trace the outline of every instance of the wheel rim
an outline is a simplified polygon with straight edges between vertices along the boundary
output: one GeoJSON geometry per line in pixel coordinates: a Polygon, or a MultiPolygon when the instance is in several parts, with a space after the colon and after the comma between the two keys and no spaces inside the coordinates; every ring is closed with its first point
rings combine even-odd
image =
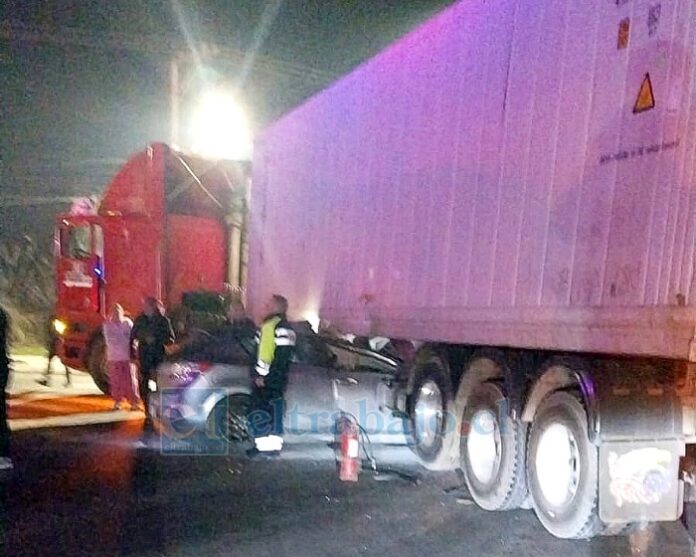
{"type": "Polygon", "coordinates": [[[580,463],[577,440],[569,428],[559,423],[551,423],[542,433],[539,439],[535,457],[536,477],[541,493],[550,506],[557,509],[567,505],[577,493],[580,475],[580,463]]]}
{"type": "Polygon", "coordinates": [[[472,417],[470,430],[466,440],[468,458],[471,470],[478,481],[484,484],[490,483],[497,473],[500,461],[500,434],[497,419],[494,413],[489,410],[478,410],[472,417]]]}
{"type": "Polygon", "coordinates": [[[442,428],[444,412],[443,411],[443,400],[442,393],[438,385],[433,380],[428,380],[423,384],[419,390],[417,400],[415,407],[415,434],[419,445],[425,448],[432,448],[435,444],[441,432],[442,428]]]}
{"type": "Polygon", "coordinates": [[[226,419],[224,435],[225,435],[228,441],[247,441],[250,437],[248,423],[248,408],[245,406],[237,406],[228,408],[226,415],[226,419]]]}

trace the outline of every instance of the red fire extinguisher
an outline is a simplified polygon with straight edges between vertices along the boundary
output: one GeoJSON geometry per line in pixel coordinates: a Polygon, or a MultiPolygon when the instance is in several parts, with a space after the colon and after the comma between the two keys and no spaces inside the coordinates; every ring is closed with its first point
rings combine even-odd
{"type": "Polygon", "coordinates": [[[353,417],[343,414],[338,418],[337,425],[337,432],[339,436],[339,441],[338,445],[339,451],[338,457],[339,477],[341,481],[346,481],[357,482],[360,466],[360,460],[359,456],[360,446],[358,425],[353,417]]]}

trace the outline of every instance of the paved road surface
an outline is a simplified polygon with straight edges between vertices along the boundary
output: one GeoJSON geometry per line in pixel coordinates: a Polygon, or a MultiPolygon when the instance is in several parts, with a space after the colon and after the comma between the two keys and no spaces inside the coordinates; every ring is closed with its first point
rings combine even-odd
{"type": "Polygon", "coordinates": [[[8,388],[9,398],[8,403],[11,429],[15,431],[28,429],[50,427],[59,427],[124,421],[130,419],[142,419],[142,414],[126,412],[112,412],[113,402],[101,393],[88,374],[75,371],[71,373],[71,385],[66,388],[63,367],[56,358],[53,362],[53,373],[49,386],[40,385],[38,381],[44,378],[44,372],[46,368],[46,358],[37,356],[20,356],[13,356],[13,372],[8,388]]]}
{"type": "Polygon", "coordinates": [[[157,436],[142,436],[142,420],[132,419],[105,424],[16,431],[14,436],[15,474],[0,476],[0,555],[11,557],[80,555],[89,557],[122,555],[143,556],[358,556],[439,557],[536,555],[554,557],[606,556],[639,554],[666,557],[689,555],[688,535],[680,523],[663,524],[628,538],[601,538],[588,542],[568,542],[552,538],[541,527],[531,511],[487,513],[469,504],[462,491],[454,488],[460,483],[455,474],[430,474],[419,468],[405,447],[382,447],[376,452],[380,465],[402,474],[362,475],[357,485],[339,483],[331,450],[320,441],[294,437],[280,461],[250,461],[239,456],[165,456],[160,454],[157,436]]]}

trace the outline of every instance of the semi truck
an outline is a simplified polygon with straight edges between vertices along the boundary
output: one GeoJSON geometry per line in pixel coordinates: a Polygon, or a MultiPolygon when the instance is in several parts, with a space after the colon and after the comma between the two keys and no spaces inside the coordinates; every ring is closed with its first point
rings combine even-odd
{"type": "Polygon", "coordinates": [[[695,386],[696,370],[696,90],[696,4],[691,0],[539,0],[463,0],[453,5],[267,128],[257,139],[252,172],[247,299],[258,317],[264,300],[274,292],[287,296],[296,316],[327,323],[345,333],[405,340],[417,348],[393,405],[412,423],[414,449],[432,469],[461,469],[474,502],[490,512],[532,506],[546,530],[565,539],[620,532],[632,524],[678,519],[684,507],[684,454],[696,440],[695,386]]]}
{"type": "Polygon", "coordinates": [[[57,299],[53,324],[61,339],[61,359],[66,365],[89,372],[103,392],[108,391],[104,344],[100,328],[114,304],[120,303],[131,316],[138,315],[145,297],[156,297],[170,308],[181,304],[184,293],[203,291],[223,294],[242,284],[244,269],[244,224],[249,175],[249,164],[207,160],[183,154],[161,143],[154,143],[127,160],[107,186],[98,204],[76,203],[75,210],[57,216],[54,239],[57,299]]]}

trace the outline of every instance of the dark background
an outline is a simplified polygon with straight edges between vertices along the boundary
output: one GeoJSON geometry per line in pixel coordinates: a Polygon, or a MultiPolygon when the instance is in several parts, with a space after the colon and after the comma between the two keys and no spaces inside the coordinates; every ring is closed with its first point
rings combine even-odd
{"type": "MultiPolygon", "coordinates": [[[[207,80],[237,81],[242,99],[253,116],[255,130],[261,128],[418,25],[453,0],[271,0],[201,0],[196,2],[169,0],[63,0],[34,1],[10,0],[0,5],[0,122],[0,242],[14,242],[29,234],[41,249],[49,249],[53,214],[68,207],[70,197],[100,193],[121,162],[153,140],[169,141],[169,65],[176,52],[191,58],[186,36],[196,43],[212,43],[240,51],[240,56],[220,55],[205,61],[207,80]]],[[[188,61],[181,64],[183,101],[192,81],[197,79],[196,65],[188,61]]]]}

